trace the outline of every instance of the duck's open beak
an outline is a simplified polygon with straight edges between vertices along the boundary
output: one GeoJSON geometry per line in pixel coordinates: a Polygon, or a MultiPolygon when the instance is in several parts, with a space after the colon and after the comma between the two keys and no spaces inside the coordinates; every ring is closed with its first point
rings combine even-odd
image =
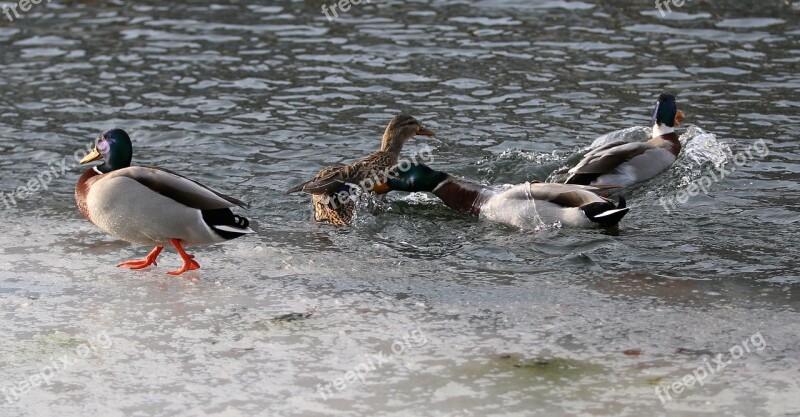
{"type": "Polygon", "coordinates": [[[682,111],[678,110],[675,117],[674,124],[675,126],[679,126],[682,121],[685,120],[685,117],[682,111]]]}
{"type": "Polygon", "coordinates": [[[416,133],[416,135],[427,136],[434,136],[435,134],[435,132],[425,127],[421,126],[420,127],[416,133]]]}
{"type": "Polygon", "coordinates": [[[79,161],[79,164],[85,164],[99,159],[102,158],[102,154],[98,151],[96,147],[95,147],[90,154],[83,158],[79,161]]]}

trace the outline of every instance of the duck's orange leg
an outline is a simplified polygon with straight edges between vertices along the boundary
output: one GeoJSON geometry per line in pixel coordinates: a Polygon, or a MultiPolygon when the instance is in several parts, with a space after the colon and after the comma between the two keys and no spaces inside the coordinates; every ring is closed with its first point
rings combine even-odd
{"type": "Polygon", "coordinates": [[[182,247],[180,239],[171,239],[171,243],[176,249],[184,262],[183,266],[180,270],[168,272],[168,274],[173,275],[179,275],[187,271],[192,270],[200,269],[200,265],[195,261],[193,260],[194,256],[186,253],[182,247]]]}
{"type": "Polygon", "coordinates": [[[122,263],[117,266],[120,267],[127,267],[134,270],[141,269],[145,268],[151,265],[157,266],[156,260],[163,248],[162,246],[157,246],[147,255],[145,259],[141,260],[137,260],[127,261],[122,263]]]}

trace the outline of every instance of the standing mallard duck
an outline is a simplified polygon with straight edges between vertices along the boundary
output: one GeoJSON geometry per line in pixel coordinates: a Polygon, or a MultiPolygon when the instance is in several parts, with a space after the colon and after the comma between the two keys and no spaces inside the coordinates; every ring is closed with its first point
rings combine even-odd
{"type": "Polygon", "coordinates": [[[247,204],[239,200],[226,196],[199,183],[167,170],[153,167],[130,166],[132,155],[132,145],[128,134],[123,129],[112,129],[102,133],[92,153],[81,160],[82,165],[102,158],[104,163],[89,169],[79,178],[75,191],[76,201],[81,212],[88,221],[116,237],[132,243],[155,246],[145,259],[125,262],[117,266],[140,269],[157,264],[156,259],[166,245],[173,244],[184,262],[182,269],[168,273],[177,276],[189,270],[199,269],[200,265],[183,249],[182,244],[193,245],[217,243],[253,233],[246,218],[233,214],[229,208],[236,206],[246,208],[247,204]]]}
{"type": "Polygon", "coordinates": [[[352,164],[328,166],[319,171],[315,178],[288,190],[286,194],[302,191],[312,195],[316,222],[328,222],[337,226],[346,226],[350,224],[355,207],[352,197],[362,192],[380,191],[383,185],[372,180],[384,178],[386,173],[399,161],[399,156],[406,141],[416,135],[427,136],[434,136],[435,132],[426,128],[412,116],[403,114],[393,118],[387,126],[383,135],[381,149],[352,164]]]}
{"type": "Polygon", "coordinates": [[[460,212],[522,228],[527,228],[540,222],[551,224],[558,222],[565,226],[581,228],[606,227],[615,227],[630,209],[625,206],[625,201],[622,197],[616,206],[613,201],[599,196],[598,193],[612,187],[601,187],[546,183],[524,183],[505,190],[499,190],[483,185],[454,177],[444,172],[434,170],[423,164],[410,164],[410,166],[398,166],[392,172],[392,176],[386,184],[391,191],[422,192],[432,192],[449,207],[460,212]]]}
{"type": "Polygon", "coordinates": [[[652,119],[653,127],[652,138],[646,142],[614,142],[592,150],[573,168],[568,171],[570,175],[565,182],[569,184],[596,185],[613,185],[623,187],[646,181],[658,175],[670,167],[676,160],[681,150],[681,144],[674,129],[684,118],[683,114],[678,110],[674,96],[669,94],[661,94],[655,107],[652,119]]]}

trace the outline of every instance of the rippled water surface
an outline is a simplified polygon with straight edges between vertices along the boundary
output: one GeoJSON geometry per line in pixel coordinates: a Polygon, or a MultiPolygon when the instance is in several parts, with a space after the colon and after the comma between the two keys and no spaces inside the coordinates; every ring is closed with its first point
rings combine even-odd
{"type": "Polygon", "coordinates": [[[650,1],[366,1],[331,22],[321,13],[322,0],[250,3],[58,1],[38,4],[13,23],[0,14],[0,189],[6,195],[53,168],[59,176],[15,205],[0,199],[1,416],[345,415],[516,416],[800,416],[800,274],[798,270],[800,75],[800,7],[796,1],[690,1],[663,17],[650,1]],[[434,167],[489,184],[504,185],[557,178],[587,150],[613,139],[643,140],[656,95],[672,91],[688,118],[680,131],[685,151],[670,171],[625,193],[632,209],[618,232],[572,230],[547,224],[540,230],[522,230],[459,216],[428,195],[398,195],[360,207],[354,226],[345,230],[312,223],[308,199],[281,193],[328,164],[354,160],[378,148],[383,127],[393,115],[409,111],[439,133],[410,141],[407,155],[427,144],[434,149],[434,167]],[[174,252],[165,252],[158,267],[135,273],[114,267],[119,261],[143,256],[148,249],[116,240],[86,222],[75,207],[72,188],[81,172],[73,156],[103,130],[117,125],[132,133],[137,164],[166,166],[252,203],[248,214],[260,234],[212,247],[193,248],[203,269],[177,278],[164,275],[180,263],[174,252]],[[663,403],[656,394],[721,354],[729,358],[747,338],[749,352],[663,403]],[[723,166],[733,172],[668,213],[659,203],[723,166]],[[761,140],[770,151],[735,165],[735,157],[761,140]],[[50,365],[66,355],[70,366],[50,365]]]}

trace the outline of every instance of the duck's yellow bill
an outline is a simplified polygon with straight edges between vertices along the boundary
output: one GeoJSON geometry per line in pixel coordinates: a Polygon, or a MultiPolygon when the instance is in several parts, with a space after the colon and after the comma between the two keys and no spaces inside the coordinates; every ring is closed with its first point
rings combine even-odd
{"type": "Polygon", "coordinates": [[[682,111],[678,110],[674,121],[675,126],[679,126],[682,121],[685,120],[685,116],[682,111]]]}
{"type": "Polygon", "coordinates": [[[90,154],[83,158],[79,161],[79,164],[84,164],[100,159],[103,155],[98,151],[96,147],[95,147],[90,154]]]}

